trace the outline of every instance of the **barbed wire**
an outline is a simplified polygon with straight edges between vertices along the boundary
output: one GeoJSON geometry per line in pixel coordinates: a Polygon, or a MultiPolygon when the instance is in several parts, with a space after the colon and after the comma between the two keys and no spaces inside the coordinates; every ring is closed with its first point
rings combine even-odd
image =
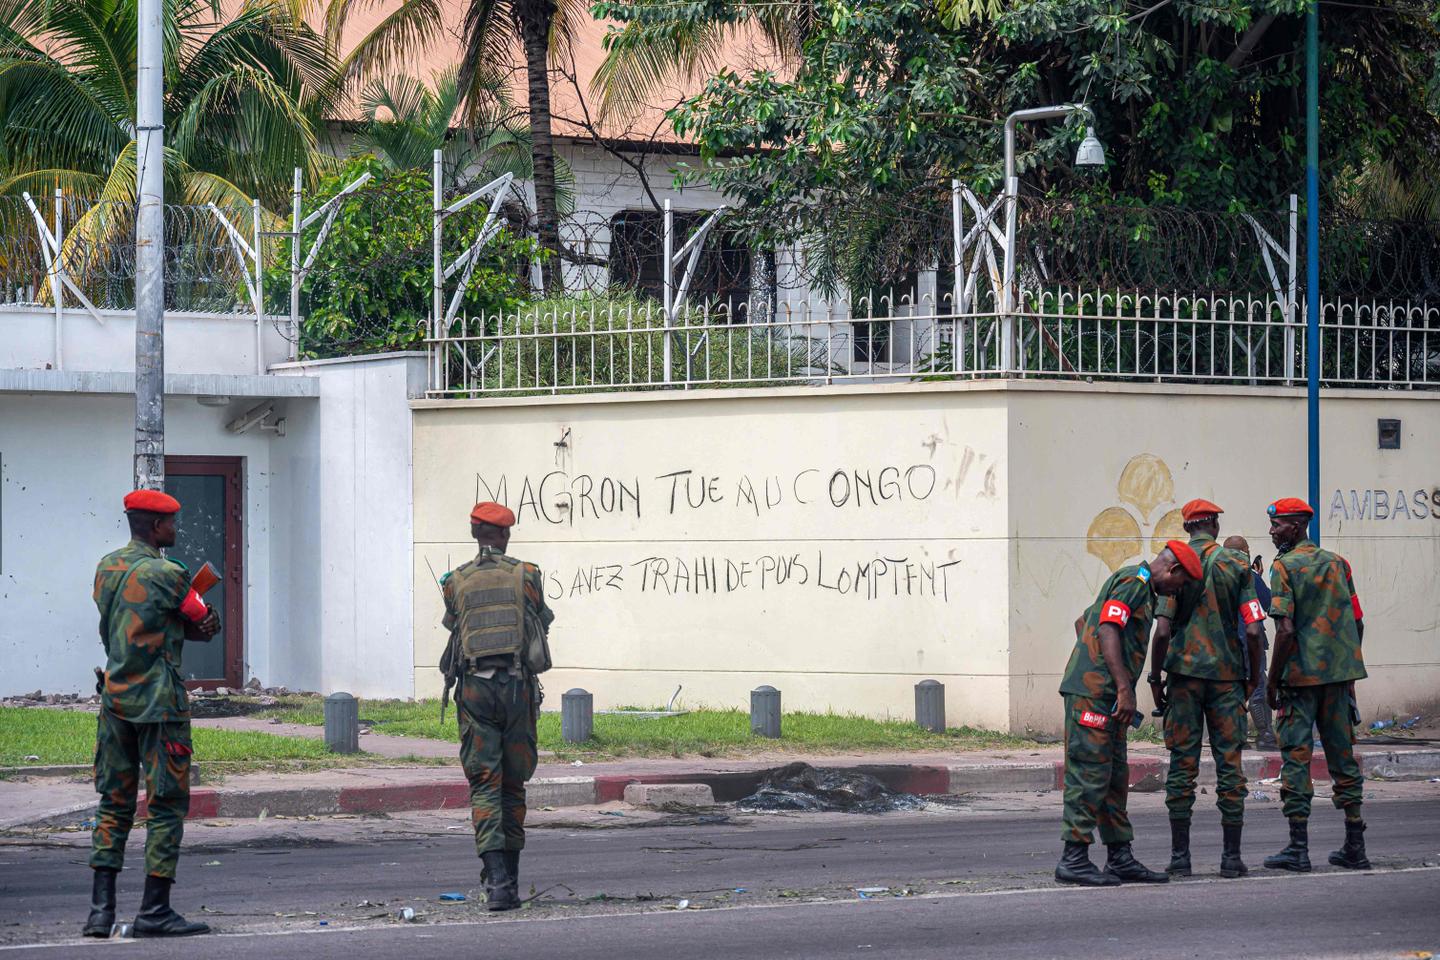
{"type": "MultiPolygon", "coordinates": [[[[788,231],[763,229],[745,212],[723,214],[706,238],[683,287],[683,302],[753,319],[806,302],[847,300],[856,316],[873,315],[881,304],[992,304],[1004,258],[1005,206],[991,198],[966,199],[959,222],[964,245],[957,271],[948,191],[872,211],[827,211],[788,231]],[[835,283],[848,273],[861,283],[835,283]]],[[[1292,229],[1290,212],[1236,213],[1156,207],[1091,206],[1046,197],[1018,200],[1015,284],[1031,291],[1060,286],[1150,294],[1303,296],[1303,216],[1292,229]]],[[[298,336],[306,356],[422,347],[433,301],[433,212],[428,172],[375,178],[340,201],[336,221],[300,284],[299,325],[291,330],[291,238],[289,216],[263,214],[260,243],[265,313],[288,336],[298,336]]],[[[1321,221],[1323,296],[1422,301],[1440,301],[1440,222],[1399,222],[1330,217],[1321,221]]],[[[559,272],[566,296],[619,296],[658,301],[665,297],[665,216],[652,208],[581,212],[561,216],[559,272]]],[[[251,265],[213,208],[173,204],[165,206],[166,307],[172,311],[253,312],[251,265]]],[[[62,198],[60,264],[86,297],[100,309],[134,308],[134,204],[62,198]]],[[[464,315],[492,314],[540,296],[535,214],[514,196],[500,209],[505,229],[485,250],[459,306],[464,315]]],[[[50,249],[29,206],[21,197],[0,197],[0,304],[52,304],[50,249]]],[[[445,222],[443,261],[452,265],[474,241],[489,206],[479,202],[445,222]]],[[[677,254],[711,215],[708,210],[675,210],[671,252],[677,254]]],[[[220,209],[245,243],[254,243],[253,211],[220,209]]],[[[55,232],[55,199],[33,198],[46,231],[55,232]]],[[[324,220],[302,231],[300,261],[307,260],[324,220]]],[[[690,260],[680,256],[671,276],[677,303],[690,260]]],[[[447,203],[476,187],[468,182],[447,187],[447,203]]],[[[306,197],[303,213],[312,213],[326,197],[306,197]]],[[[459,278],[450,277],[444,290],[447,303],[459,278]]]]}

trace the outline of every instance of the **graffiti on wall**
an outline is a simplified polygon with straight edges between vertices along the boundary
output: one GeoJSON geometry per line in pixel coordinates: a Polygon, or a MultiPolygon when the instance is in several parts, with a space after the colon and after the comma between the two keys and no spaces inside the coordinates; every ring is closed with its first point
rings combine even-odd
{"type": "Polygon", "coordinates": [[[1154,454],[1142,453],[1131,458],[1121,472],[1116,485],[1117,504],[1104,509],[1092,520],[1087,531],[1087,551],[1101,560],[1112,572],[1143,553],[1148,537],[1150,553],[1156,553],[1168,539],[1186,539],[1179,507],[1161,512],[1163,507],[1174,504],[1175,496],[1173,476],[1167,464],[1154,454]]]}

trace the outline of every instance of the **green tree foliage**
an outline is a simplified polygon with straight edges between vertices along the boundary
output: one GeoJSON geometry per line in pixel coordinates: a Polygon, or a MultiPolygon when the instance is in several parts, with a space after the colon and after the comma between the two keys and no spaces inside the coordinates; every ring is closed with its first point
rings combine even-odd
{"type": "MultiPolygon", "coordinates": [[[[951,176],[992,194],[1000,186],[1003,118],[1014,109],[1083,99],[1093,106],[1110,161],[1100,176],[1078,174],[1068,164],[1081,132],[1075,123],[1038,125],[1022,130],[1020,168],[1025,191],[1068,195],[1096,202],[1162,203],[1209,209],[1277,209],[1304,184],[1303,16],[1308,0],[1014,0],[1005,4],[979,0],[813,0],[801,4],[811,28],[793,72],[719,70],[699,94],[671,113],[677,131],[700,143],[703,176],[742,202],[750,229],[762,240],[806,238],[822,280],[844,280],[858,289],[880,281],[911,252],[943,238],[951,176]]],[[[1354,196],[1353,182],[1385,163],[1395,193],[1435,181],[1440,150],[1440,11],[1424,0],[1378,0],[1322,6],[1322,176],[1327,197],[1354,196]]],[[[738,0],[638,0],[597,5],[596,11],[622,21],[628,44],[661,43],[704,22],[734,31],[756,18],[765,5],[738,0]]]]}
{"type": "MultiPolygon", "coordinates": [[[[165,38],[166,199],[188,203],[214,202],[244,216],[256,195],[272,210],[287,206],[293,167],[302,167],[318,178],[324,163],[315,149],[322,119],[333,103],[335,64],[326,43],[286,7],[251,1],[222,12],[219,0],[164,0],[165,38]]],[[[0,193],[44,193],[58,185],[73,194],[108,200],[132,200],[135,184],[135,80],[137,64],[137,0],[0,0],[0,193]]]]}
{"type": "MultiPolygon", "coordinates": [[[[422,348],[432,300],[432,187],[429,170],[391,170],[372,155],[351,160],[342,171],[321,181],[318,197],[330,197],[367,170],[375,179],[344,202],[302,288],[301,354],[308,358],[422,348]]],[[[526,294],[529,264],[539,254],[534,241],[504,229],[484,248],[461,303],[460,316],[489,316],[515,307],[526,294]]],[[[445,221],[444,256],[449,264],[473,242],[484,221],[489,205],[479,202],[445,221]]],[[[271,292],[270,312],[282,316],[288,313],[290,251],[286,240],[266,278],[266,290],[271,292]]],[[[322,226],[320,219],[302,235],[302,255],[308,252],[322,226]]]]}

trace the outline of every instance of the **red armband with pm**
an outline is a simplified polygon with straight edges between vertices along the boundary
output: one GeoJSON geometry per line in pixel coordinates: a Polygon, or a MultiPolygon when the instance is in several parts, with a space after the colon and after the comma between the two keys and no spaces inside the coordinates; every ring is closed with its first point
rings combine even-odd
{"type": "Polygon", "coordinates": [[[1254,623],[1260,622],[1266,619],[1264,611],[1258,600],[1251,600],[1243,604],[1241,609],[1241,613],[1244,623],[1248,625],[1254,623]]]}
{"type": "Polygon", "coordinates": [[[1351,603],[1355,619],[1357,622],[1363,620],[1363,611],[1358,596],[1352,594],[1351,603]]]}
{"type": "Polygon", "coordinates": [[[1111,623],[1123,628],[1131,617],[1131,609],[1121,601],[1115,600],[1107,600],[1103,602],[1099,623],[1111,623]]]}
{"type": "Polygon", "coordinates": [[[197,623],[205,618],[208,613],[208,608],[197,591],[192,588],[182,601],[179,608],[182,615],[192,622],[197,623]]]}

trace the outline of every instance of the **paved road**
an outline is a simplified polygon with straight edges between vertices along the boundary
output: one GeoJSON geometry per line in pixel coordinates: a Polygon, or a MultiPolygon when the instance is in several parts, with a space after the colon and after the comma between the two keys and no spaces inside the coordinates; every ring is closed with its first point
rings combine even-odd
{"type": "MultiPolygon", "coordinates": [[[[1309,956],[1395,956],[1440,945],[1440,795],[1368,803],[1371,853],[1380,868],[1368,876],[1324,869],[1305,877],[1266,873],[1236,882],[1216,879],[1219,833],[1212,809],[1196,822],[1195,845],[1201,876],[1165,887],[1075,892],[1049,882],[1058,846],[1053,800],[1038,799],[1017,812],[1014,798],[974,801],[955,809],[871,818],[824,816],[741,818],[715,824],[603,811],[549,813],[547,828],[533,831],[524,884],[548,891],[523,913],[490,918],[476,904],[440,905],[442,891],[474,892],[476,865],[469,839],[450,814],[379,820],[198,827],[189,835],[177,905],[226,934],[197,942],[146,945],[146,957],[252,958],[258,956],[416,958],[473,955],[479,943],[488,955],[522,957],[833,957],[871,954],[892,957],[1309,956]],[[422,913],[418,924],[400,924],[390,918],[406,904],[422,913]],[[891,893],[861,901],[855,887],[889,887],[891,893]],[[683,897],[692,909],[673,909],[683,897]]],[[[20,957],[94,956],[72,938],[89,893],[80,835],[59,836],[28,846],[0,844],[0,950],[20,957]]],[[[1137,798],[1138,855],[1162,866],[1169,837],[1157,796],[1137,798]]],[[[1246,838],[1251,867],[1284,841],[1284,821],[1271,804],[1256,811],[1246,838]]],[[[1320,858],[1340,841],[1339,815],[1326,807],[1314,824],[1313,846],[1320,858]]],[[[126,871],[120,885],[126,904],[138,899],[139,871],[126,871]]]]}

